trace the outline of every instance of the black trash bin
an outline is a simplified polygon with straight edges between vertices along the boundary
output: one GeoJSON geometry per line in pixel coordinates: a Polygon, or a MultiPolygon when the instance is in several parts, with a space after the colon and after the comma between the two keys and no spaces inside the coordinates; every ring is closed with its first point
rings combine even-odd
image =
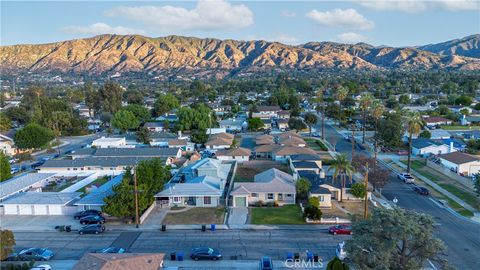
{"type": "Polygon", "coordinates": [[[206,232],[204,231],[206,231],[206,226],[204,223],[202,226],[202,231],[206,232]]]}
{"type": "Polygon", "coordinates": [[[318,254],[314,254],[313,257],[314,262],[319,262],[319,255],[318,254]]]}
{"type": "Polygon", "coordinates": [[[65,231],[67,232],[71,232],[71,226],[69,225],[65,227],[65,231]]]}
{"type": "Polygon", "coordinates": [[[176,259],[176,252],[171,252],[170,255],[170,259],[173,261],[177,260],[176,259]]]}
{"type": "Polygon", "coordinates": [[[294,260],[299,260],[300,258],[300,254],[298,253],[294,253],[294,260]]]}
{"type": "Polygon", "coordinates": [[[161,227],[161,231],[166,231],[166,224],[162,224],[161,227]]]}

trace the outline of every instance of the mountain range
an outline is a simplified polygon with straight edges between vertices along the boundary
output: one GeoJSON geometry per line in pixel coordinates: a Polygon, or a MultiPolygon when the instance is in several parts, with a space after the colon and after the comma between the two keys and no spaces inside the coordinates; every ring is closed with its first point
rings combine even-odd
{"type": "Polygon", "coordinates": [[[222,40],[207,38],[203,39],[190,37],[172,36],[153,38],[137,35],[101,35],[93,37],[46,44],[0,46],[0,68],[3,74],[15,74],[21,72],[87,74],[93,75],[126,74],[130,72],[156,74],[172,73],[179,74],[215,74],[218,78],[234,74],[270,71],[276,69],[314,70],[336,70],[340,69],[361,70],[388,70],[392,69],[411,70],[480,70],[480,35],[476,34],[460,39],[422,46],[396,48],[387,46],[377,47],[365,43],[345,44],[330,42],[311,42],[296,46],[262,40],[254,41],[222,40]]]}

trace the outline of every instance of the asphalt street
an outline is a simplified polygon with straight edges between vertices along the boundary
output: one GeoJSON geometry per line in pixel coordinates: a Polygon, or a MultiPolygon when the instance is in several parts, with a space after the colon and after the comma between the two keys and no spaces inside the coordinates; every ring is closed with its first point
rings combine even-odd
{"type": "MultiPolygon", "coordinates": [[[[436,234],[448,246],[447,259],[459,269],[480,269],[480,225],[469,220],[453,214],[433,201],[429,196],[423,196],[413,192],[411,185],[406,184],[398,180],[392,172],[390,180],[381,192],[387,199],[391,201],[395,198],[399,199],[397,205],[408,209],[412,209],[433,216],[437,224],[438,224],[436,234]]],[[[337,151],[351,155],[351,143],[347,141],[330,125],[326,125],[325,131],[327,140],[331,143],[335,145],[337,151]]],[[[356,148],[356,154],[368,154],[356,148]]]]}

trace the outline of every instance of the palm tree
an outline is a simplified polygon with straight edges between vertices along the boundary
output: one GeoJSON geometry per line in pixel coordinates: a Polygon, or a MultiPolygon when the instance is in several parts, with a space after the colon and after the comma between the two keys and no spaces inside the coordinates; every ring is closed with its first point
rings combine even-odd
{"type": "Polygon", "coordinates": [[[374,153],[375,163],[377,159],[378,135],[377,137],[378,127],[378,123],[380,119],[385,111],[385,108],[381,101],[377,100],[373,100],[371,107],[371,115],[375,120],[375,126],[374,145],[374,153]]]}
{"type": "Polygon", "coordinates": [[[318,101],[317,110],[321,105],[322,120],[322,124],[321,122],[322,128],[322,139],[325,140],[325,106],[323,98],[323,95],[324,89],[318,89],[317,92],[317,103],[318,101]]]}
{"type": "Polygon", "coordinates": [[[333,169],[334,171],[333,176],[335,180],[336,180],[339,175],[341,179],[341,181],[342,189],[340,193],[340,201],[344,200],[343,199],[343,192],[345,188],[347,175],[348,176],[351,183],[352,177],[352,176],[355,170],[353,165],[352,165],[350,161],[345,154],[341,153],[335,156],[332,160],[331,165],[328,170],[329,171],[333,169]]]}
{"type": "Polygon", "coordinates": [[[360,103],[360,107],[362,111],[363,116],[362,135],[362,142],[364,145],[365,141],[366,121],[366,118],[367,112],[372,103],[373,99],[373,97],[370,93],[366,93],[361,96],[360,103]]]}
{"type": "Polygon", "coordinates": [[[348,89],[342,86],[337,91],[337,98],[339,101],[339,126],[342,116],[342,101],[345,100],[348,95],[349,91],[348,89]]]}
{"type": "Polygon", "coordinates": [[[423,125],[423,121],[420,114],[417,112],[408,112],[405,118],[405,121],[406,129],[409,135],[409,146],[407,168],[407,173],[410,173],[411,161],[412,143],[412,139],[413,135],[417,135],[419,134],[421,130],[423,125]]]}

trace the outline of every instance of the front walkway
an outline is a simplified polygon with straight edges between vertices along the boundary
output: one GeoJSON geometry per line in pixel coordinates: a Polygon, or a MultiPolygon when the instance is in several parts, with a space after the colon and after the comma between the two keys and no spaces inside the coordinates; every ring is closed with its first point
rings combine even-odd
{"type": "Polygon", "coordinates": [[[230,212],[228,220],[228,225],[242,225],[246,224],[248,215],[248,208],[246,207],[231,207],[230,210],[230,212]]]}

